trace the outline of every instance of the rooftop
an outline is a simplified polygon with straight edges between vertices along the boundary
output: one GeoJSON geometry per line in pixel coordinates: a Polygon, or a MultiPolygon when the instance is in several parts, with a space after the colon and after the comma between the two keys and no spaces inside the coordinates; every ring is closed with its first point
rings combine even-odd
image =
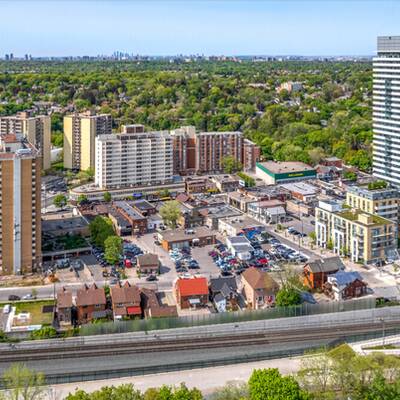
{"type": "Polygon", "coordinates": [[[186,229],[178,229],[163,231],[161,232],[162,240],[165,240],[169,242],[180,241],[191,240],[196,238],[205,237],[209,237],[214,236],[213,231],[206,227],[202,226],[188,230],[186,229]]]}
{"type": "Polygon", "coordinates": [[[128,202],[122,201],[116,201],[112,203],[116,208],[125,213],[129,218],[137,220],[140,219],[144,219],[144,216],[134,209],[128,202]]]}
{"type": "Polygon", "coordinates": [[[257,166],[259,166],[263,167],[271,172],[275,174],[295,172],[307,170],[313,170],[313,168],[309,165],[302,162],[296,161],[278,162],[272,161],[269,161],[265,162],[257,163],[257,166]]]}
{"type": "Polygon", "coordinates": [[[246,280],[250,286],[254,289],[265,289],[273,291],[279,291],[279,286],[271,276],[266,272],[258,269],[252,266],[242,273],[242,278],[246,280]]]}
{"type": "Polygon", "coordinates": [[[304,182],[295,182],[291,183],[283,184],[281,186],[291,192],[294,192],[299,193],[304,196],[309,196],[316,195],[316,194],[318,190],[316,187],[311,185],[304,182]]]}
{"type": "Polygon", "coordinates": [[[365,226],[376,225],[393,224],[393,222],[389,220],[374,214],[369,214],[361,210],[357,209],[345,209],[335,214],[345,219],[350,221],[354,221],[365,226]],[[364,220],[360,221],[360,216],[364,220]],[[366,222],[370,220],[372,222],[366,222]]]}
{"type": "Polygon", "coordinates": [[[208,283],[206,277],[193,277],[188,279],[184,278],[179,278],[176,282],[176,287],[180,294],[180,295],[185,297],[195,295],[208,295],[209,291],[208,290],[208,283]]]}

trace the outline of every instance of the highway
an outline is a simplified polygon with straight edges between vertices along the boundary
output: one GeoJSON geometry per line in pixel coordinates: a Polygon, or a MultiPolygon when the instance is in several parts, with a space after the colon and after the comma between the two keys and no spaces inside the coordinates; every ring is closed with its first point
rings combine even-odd
{"type": "Polygon", "coordinates": [[[15,362],[23,362],[29,367],[44,373],[50,383],[58,383],[109,378],[121,376],[127,376],[239,363],[302,354],[305,350],[341,342],[345,340],[364,338],[367,333],[377,337],[382,334],[382,320],[387,334],[400,330],[400,307],[390,307],[383,309],[376,309],[268,320],[156,331],[94,336],[32,342],[23,342],[12,345],[0,343],[0,373],[15,362]]]}

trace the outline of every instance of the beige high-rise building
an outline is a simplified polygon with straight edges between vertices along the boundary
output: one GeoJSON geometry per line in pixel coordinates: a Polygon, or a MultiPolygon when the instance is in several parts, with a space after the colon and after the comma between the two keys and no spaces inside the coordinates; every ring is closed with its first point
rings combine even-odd
{"type": "Polygon", "coordinates": [[[41,265],[41,158],[38,151],[24,139],[19,138],[15,135],[4,135],[0,140],[0,271],[0,275],[24,274],[37,270],[41,265]]]}
{"type": "Polygon", "coordinates": [[[90,168],[95,169],[95,138],[99,135],[112,134],[112,122],[111,115],[105,114],[97,115],[89,111],[87,112],[74,114],[64,117],[64,168],[80,170],[86,170],[90,168]]]}
{"type": "Polygon", "coordinates": [[[12,116],[0,117],[0,135],[5,135],[14,134],[18,136],[21,135],[27,138],[29,142],[39,150],[42,160],[42,167],[45,171],[51,167],[51,121],[50,116],[43,115],[35,116],[29,111],[24,111],[12,116]]]}

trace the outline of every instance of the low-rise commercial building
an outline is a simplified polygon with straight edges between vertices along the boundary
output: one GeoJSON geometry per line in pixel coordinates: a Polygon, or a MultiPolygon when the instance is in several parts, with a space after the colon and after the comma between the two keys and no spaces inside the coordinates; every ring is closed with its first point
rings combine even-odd
{"type": "Polygon", "coordinates": [[[252,259],[254,253],[254,249],[251,245],[250,241],[244,236],[234,236],[226,238],[226,244],[228,249],[233,256],[243,261],[247,261],[252,259]]]}
{"type": "Polygon", "coordinates": [[[252,218],[245,215],[237,217],[224,218],[219,220],[218,230],[225,235],[230,236],[236,236],[240,234],[247,233],[251,231],[256,231],[261,232],[265,230],[265,226],[258,221],[252,218]]]}
{"type": "Polygon", "coordinates": [[[280,184],[316,178],[316,170],[310,166],[302,162],[293,161],[283,162],[268,161],[266,162],[256,163],[256,175],[268,185],[280,184]]]}
{"type": "Polygon", "coordinates": [[[292,197],[305,203],[309,203],[317,199],[318,188],[312,185],[308,184],[304,182],[293,182],[280,185],[290,193],[292,197]]]}
{"type": "Polygon", "coordinates": [[[162,231],[158,233],[159,240],[166,251],[177,248],[183,248],[193,246],[203,246],[208,245],[215,244],[215,234],[207,227],[202,226],[197,228],[189,229],[178,229],[162,231]]]}
{"type": "Polygon", "coordinates": [[[248,204],[248,213],[250,216],[263,223],[276,223],[283,222],[286,216],[286,207],[285,203],[276,199],[271,200],[266,200],[260,201],[253,203],[248,204]]]}
{"type": "Polygon", "coordinates": [[[376,215],[370,214],[358,209],[344,207],[341,202],[333,201],[320,201],[318,206],[315,211],[316,223],[315,228],[317,245],[326,248],[331,248],[336,254],[349,255],[352,261],[368,263],[379,262],[393,257],[397,244],[396,224],[392,221],[376,215]]]}

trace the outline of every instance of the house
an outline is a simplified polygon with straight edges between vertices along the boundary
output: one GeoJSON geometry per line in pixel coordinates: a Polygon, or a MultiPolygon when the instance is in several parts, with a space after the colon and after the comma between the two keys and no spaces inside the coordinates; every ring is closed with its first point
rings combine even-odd
{"type": "Polygon", "coordinates": [[[232,255],[243,261],[249,260],[253,257],[254,249],[251,245],[250,241],[244,236],[234,236],[226,238],[226,244],[228,249],[232,255]]]}
{"type": "Polygon", "coordinates": [[[328,276],[346,268],[339,256],[335,256],[323,259],[318,259],[314,261],[307,263],[303,268],[304,284],[312,289],[321,289],[327,281],[328,276]]]}
{"type": "Polygon", "coordinates": [[[106,300],[105,293],[103,288],[98,288],[95,283],[91,286],[84,285],[84,287],[78,290],[76,296],[77,317],[79,325],[90,322],[94,319],[105,318],[108,314],[106,310],[106,300]]]}
{"type": "Polygon", "coordinates": [[[153,274],[155,275],[159,273],[160,269],[160,262],[158,257],[156,254],[148,253],[137,256],[137,267],[138,271],[142,274],[153,274]]]}
{"type": "Polygon", "coordinates": [[[176,317],[178,316],[177,309],[176,305],[168,305],[164,304],[160,301],[159,294],[154,291],[154,290],[143,288],[141,290],[141,302],[143,311],[146,318],[157,318],[176,317]]]}
{"type": "Polygon", "coordinates": [[[123,285],[119,284],[110,288],[110,295],[111,299],[114,319],[120,319],[126,317],[141,317],[142,313],[140,291],[138,287],[130,284],[127,280],[123,285]]]}
{"type": "Polygon", "coordinates": [[[70,325],[72,321],[72,306],[73,308],[72,293],[64,287],[57,293],[57,312],[58,320],[60,324],[70,325]]]}
{"type": "Polygon", "coordinates": [[[334,299],[338,301],[352,298],[357,297],[361,297],[367,293],[367,285],[361,276],[358,272],[350,272],[340,271],[335,274],[329,276],[327,280],[326,288],[330,291],[334,299]]]}
{"type": "Polygon", "coordinates": [[[238,296],[239,296],[236,278],[232,276],[233,277],[226,277],[210,278],[210,288],[211,296],[213,300],[215,306],[218,312],[225,312],[229,309],[237,309],[238,296]]]}
{"type": "Polygon", "coordinates": [[[204,277],[197,277],[195,276],[191,278],[179,278],[176,280],[174,289],[177,302],[178,306],[182,309],[189,308],[195,308],[207,306],[209,293],[207,279],[204,277]]]}
{"type": "Polygon", "coordinates": [[[279,285],[275,281],[267,272],[252,267],[244,271],[242,275],[241,275],[243,290],[248,306],[254,309],[259,309],[271,306],[275,303],[275,296],[279,289],[279,285]]]}

